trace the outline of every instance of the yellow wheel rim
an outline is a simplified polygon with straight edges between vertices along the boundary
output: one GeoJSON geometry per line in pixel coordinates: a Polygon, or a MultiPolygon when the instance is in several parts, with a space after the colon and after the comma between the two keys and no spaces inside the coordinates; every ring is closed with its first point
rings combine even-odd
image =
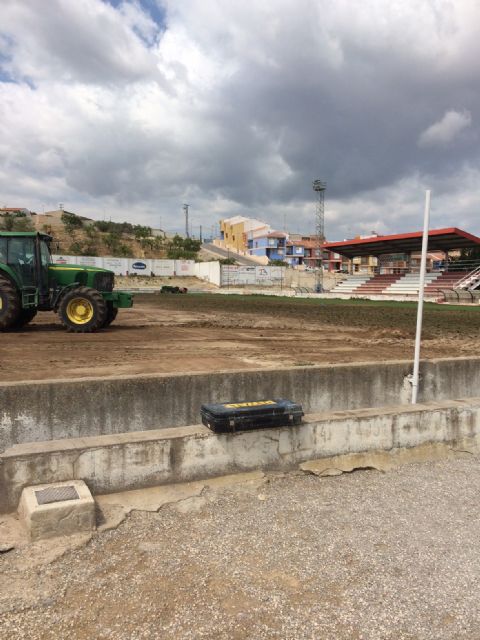
{"type": "Polygon", "coordinates": [[[68,319],[73,323],[81,325],[85,324],[92,320],[94,313],[93,307],[89,300],[80,297],[78,298],[74,298],[68,302],[66,311],[68,319]]]}

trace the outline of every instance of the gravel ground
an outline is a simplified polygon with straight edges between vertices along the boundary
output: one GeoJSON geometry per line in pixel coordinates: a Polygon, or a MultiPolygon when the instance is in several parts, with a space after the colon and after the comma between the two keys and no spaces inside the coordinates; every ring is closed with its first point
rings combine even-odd
{"type": "Polygon", "coordinates": [[[263,639],[433,639],[480,638],[479,556],[480,523],[479,496],[480,472],[477,457],[406,466],[385,474],[373,471],[361,471],[333,478],[298,475],[272,477],[262,486],[213,491],[162,508],[158,513],[133,512],[118,529],[96,536],[86,547],[70,552],[49,565],[25,569],[21,550],[0,556],[0,584],[13,594],[1,600],[0,639],[115,639],[166,638],[263,639]]]}

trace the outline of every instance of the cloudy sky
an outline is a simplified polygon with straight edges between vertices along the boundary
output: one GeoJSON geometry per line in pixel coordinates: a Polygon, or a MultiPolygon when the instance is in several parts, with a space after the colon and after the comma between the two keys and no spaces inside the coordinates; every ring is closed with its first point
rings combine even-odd
{"type": "Polygon", "coordinates": [[[68,210],[98,218],[125,219],[173,230],[182,228],[182,203],[190,203],[195,233],[201,223],[207,230],[222,217],[239,214],[256,216],[281,229],[306,232],[314,230],[314,196],[310,185],[315,177],[326,181],[326,233],[331,241],[365,233],[407,231],[421,229],[425,188],[432,188],[432,227],[455,226],[480,234],[480,4],[474,0],[181,0],[0,0],[0,205],[23,206],[39,212],[64,205],[68,210]]]}

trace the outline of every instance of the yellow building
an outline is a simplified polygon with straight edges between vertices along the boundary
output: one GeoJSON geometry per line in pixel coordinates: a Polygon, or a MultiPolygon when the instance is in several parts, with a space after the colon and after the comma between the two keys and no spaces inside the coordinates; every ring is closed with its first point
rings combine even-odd
{"type": "Polygon", "coordinates": [[[237,252],[245,250],[245,245],[243,237],[243,223],[248,219],[242,216],[235,216],[227,219],[220,220],[220,235],[223,246],[237,252]]]}
{"type": "Polygon", "coordinates": [[[266,233],[271,230],[270,226],[264,222],[254,219],[241,216],[235,216],[227,219],[220,220],[220,243],[223,247],[239,253],[246,253],[248,246],[248,240],[250,235],[254,232],[261,230],[266,233]]]}

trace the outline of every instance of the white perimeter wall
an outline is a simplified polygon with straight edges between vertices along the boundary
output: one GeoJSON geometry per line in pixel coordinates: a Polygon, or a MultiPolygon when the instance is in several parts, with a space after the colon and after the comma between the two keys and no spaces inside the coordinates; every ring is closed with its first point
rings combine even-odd
{"type": "Polygon", "coordinates": [[[150,259],[139,258],[135,259],[110,257],[75,256],[63,255],[52,255],[53,262],[57,264],[74,264],[84,266],[89,266],[108,269],[112,271],[117,275],[128,275],[134,274],[150,276],[196,276],[195,263],[193,260],[172,260],[150,259]]]}
{"type": "Polygon", "coordinates": [[[221,286],[252,285],[269,285],[280,284],[285,278],[285,267],[275,266],[244,266],[222,265],[221,270],[221,286]]]}
{"type": "Polygon", "coordinates": [[[134,274],[148,276],[152,275],[165,277],[176,276],[194,276],[218,286],[267,285],[279,285],[285,280],[285,267],[273,266],[250,266],[220,265],[219,261],[203,262],[197,263],[191,260],[179,260],[105,257],[52,255],[53,262],[57,264],[74,264],[109,269],[117,275],[130,275],[134,274]]]}
{"type": "Polygon", "coordinates": [[[216,261],[209,262],[195,263],[195,275],[200,279],[209,282],[218,286],[221,286],[221,274],[220,263],[216,261]]]}

